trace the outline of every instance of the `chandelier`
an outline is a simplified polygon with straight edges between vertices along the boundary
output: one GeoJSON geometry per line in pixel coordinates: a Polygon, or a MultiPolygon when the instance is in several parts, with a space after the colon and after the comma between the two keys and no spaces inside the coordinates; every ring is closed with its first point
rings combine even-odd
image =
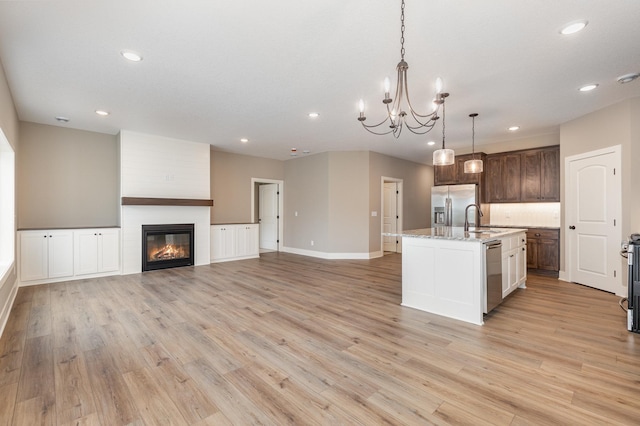
{"type": "Polygon", "coordinates": [[[441,78],[436,79],[436,90],[435,97],[432,102],[432,111],[426,114],[418,113],[412,106],[409,95],[407,73],[408,65],[404,58],[405,53],[404,42],[404,33],[405,29],[404,16],[405,2],[402,0],[401,7],[401,59],[397,66],[397,77],[395,93],[392,99],[390,95],[391,83],[388,77],[384,79],[384,98],[382,102],[386,107],[386,116],[380,123],[369,125],[365,124],[366,117],[364,111],[365,107],[363,99],[359,100],[359,115],[358,119],[366,130],[377,135],[385,135],[391,133],[398,139],[402,130],[406,126],[413,134],[425,134],[432,130],[439,118],[438,113],[440,105],[444,106],[445,99],[450,95],[444,92],[441,78]],[[386,124],[389,128],[380,127],[386,124]]]}

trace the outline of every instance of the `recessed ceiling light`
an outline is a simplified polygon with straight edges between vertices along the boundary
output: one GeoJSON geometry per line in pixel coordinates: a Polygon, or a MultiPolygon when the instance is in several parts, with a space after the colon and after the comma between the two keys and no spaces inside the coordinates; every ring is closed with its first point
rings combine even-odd
{"type": "Polygon", "coordinates": [[[571,22],[565,25],[560,31],[560,33],[564,35],[568,35],[576,33],[582,30],[587,26],[588,22],[589,21],[583,20],[579,20],[581,21],[577,21],[571,22]]]}
{"type": "Polygon", "coordinates": [[[510,131],[516,131],[520,129],[520,126],[512,126],[507,129],[510,131]]]}
{"type": "Polygon", "coordinates": [[[584,92],[588,92],[593,90],[597,88],[598,86],[598,84],[589,84],[579,88],[579,91],[584,92]]]}
{"type": "Polygon", "coordinates": [[[242,138],[239,140],[243,143],[247,143],[249,140],[246,138],[242,138]]]}
{"type": "Polygon", "coordinates": [[[628,83],[635,80],[639,77],[640,77],[640,73],[629,73],[631,74],[626,74],[621,76],[617,78],[617,81],[622,84],[628,83]]]}
{"type": "Polygon", "coordinates": [[[142,61],[142,56],[139,54],[133,51],[128,50],[124,50],[120,52],[122,56],[128,60],[135,62],[139,62],[142,61]]]}
{"type": "Polygon", "coordinates": [[[108,116],[110,113],[108,111],[100,110],[96,110],[95,113],[101,116],[108,116]]]}
{"type": "Polygon", "coordinates": [[[66,117],[60,116],[56,116],[55,119],[59,122],[61,122],[66,123],[70,121],[70,119],[66,117]]]}
{"type": "Polygon", "coordinates": [[[435,145],[435,142],[434,141],[430,141],[426,143],[428,144],[427,145],[431,146],[435,145]]]}
{"type": "Polygon", "coordinates": [[[319,113],[315,112],[312,112],[308,114],[308,117],[312,118],[316,118],[319,117],[319,113]]]}

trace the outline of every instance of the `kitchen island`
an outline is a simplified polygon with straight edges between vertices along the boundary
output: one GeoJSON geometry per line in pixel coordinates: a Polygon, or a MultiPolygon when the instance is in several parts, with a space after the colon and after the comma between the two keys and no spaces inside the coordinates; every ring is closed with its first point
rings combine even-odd
{"type": "Polygon", "coordinates": [[[518,287],[524,287],[526,282],[526,242],[525,229],[501,228],[472,228],[466,233],[462,227],[438,227],[404,231],[385,235],[402,237],[402,305],[479,325],[483,325],[483,316],[486,310],[486,288],[485,243],[497,240],[502,241],[502,289],[503,297],[518,287]]]}

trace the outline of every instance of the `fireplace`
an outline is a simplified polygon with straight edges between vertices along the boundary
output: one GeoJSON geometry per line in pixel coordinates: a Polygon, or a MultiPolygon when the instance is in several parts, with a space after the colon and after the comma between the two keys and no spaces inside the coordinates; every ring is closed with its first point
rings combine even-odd
{"type": "Polygon", "coordinates": [[[142,225],[142,272],[146,271],[192,265],[194,264],[194,224],[168,224],[166,225],[142,225]]]}

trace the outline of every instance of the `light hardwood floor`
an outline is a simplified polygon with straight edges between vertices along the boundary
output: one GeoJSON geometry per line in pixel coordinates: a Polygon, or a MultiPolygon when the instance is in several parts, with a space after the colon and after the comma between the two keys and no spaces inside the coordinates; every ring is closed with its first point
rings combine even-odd
{"type": "Polygon", "coordinates": [[[0,343],[0,424],[32,425],[196,424],[200,425],[297,424],[404,424],[537,425],[640,424],[640,335],[626,332],[625,314],[614,295],[545,277],[529,276],[527,290],[520,289],[487,317],[485,325],[480,327],[401,307],[401,255],[362,261],[329,261],[287,254],[266,253],[259,259],[21,288],[0,343]]]}

